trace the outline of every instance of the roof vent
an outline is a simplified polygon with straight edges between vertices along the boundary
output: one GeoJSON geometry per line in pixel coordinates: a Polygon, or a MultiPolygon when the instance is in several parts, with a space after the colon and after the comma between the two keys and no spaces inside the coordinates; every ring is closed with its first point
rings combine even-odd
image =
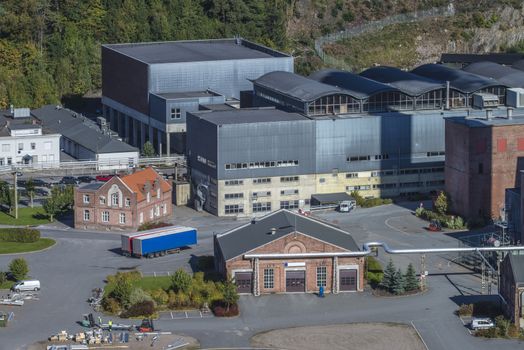
{"type": "Polygon", "coordinates": [[[275,235],[276,232],[276,228],[271,228],[270,234],[273,235],[275,235]]]}
{"type": "Polygon", "coordinates": [[[513,108],[509,107],[507,109],[507,119],[510,119],[511,121],[513,114],[513,108]]]}

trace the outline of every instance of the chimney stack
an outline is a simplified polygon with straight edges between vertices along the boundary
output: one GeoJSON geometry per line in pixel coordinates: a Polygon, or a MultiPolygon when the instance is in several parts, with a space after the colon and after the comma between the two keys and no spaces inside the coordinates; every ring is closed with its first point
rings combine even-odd
{"type": "Polygon", "coordinates": [[[507,110],[507,119],[511,120],[512,118],[513,113],[513,109],[512,107],[508,107],[507,110]]]}

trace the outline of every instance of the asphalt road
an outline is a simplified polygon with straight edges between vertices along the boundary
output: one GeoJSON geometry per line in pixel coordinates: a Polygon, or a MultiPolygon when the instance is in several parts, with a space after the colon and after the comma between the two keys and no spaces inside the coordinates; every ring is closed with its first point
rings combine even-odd
{"type": "MultiPolygon", "coordinates": [[[[480,279],[462,268],[450,262],[454,255],[427,256],[426,268],[431,274],[428,279],[430,290],[422,295],[398,298],[380,298],[372,296],[368,292],[330,295],[323,299],[310,295],[276,295],[241,298],[241,316],[231,319],[206,318],[202,319],[161,320],[156,323],[161,329],[189,335],[198,339],[203,347],[248,346],[250,337],[258,332],[284,327],[355,322],[413,322],[430,349],[490,349],[495,346],[499,349],[513,349],[524,344],[515,341],[501,340],[490,341],[472,337],[453,313],[461,302],[469,302],[473,296],[480,294],[480,279]]],[[[199,228],[199,243],[197,247],[180,253],[154,259],[125,258],[114,251],[120,246],[120,236],[114,233],[95,233],[53,228],[43,230],[43,235],[57,239],[57,245],[47,251],[24,255],[30,264],[31,276],[42,282],[40,301],[28,301],[23,307],[13,308],[15,319],[8,328],[0,329],[0,350],[23,349],[25,345],[41,340],[63,329],[71,331],[81,328],[75,323],[81,319],[81,315],[92,311],[86,301],[92,288],[103,286],[105,276],[124,270],[136,268],[146,273],[173,271],[181,267],[189,270],[192,256],[211,255],[213,232],[221,232],[244,223],[240,221],[219,219],[207,214],[198,214],[187,208],[178,209],[173,222],[199,228]]],[[[384,241],[394,248],[433,247],[457,247],[456,238],[440,233],[428,233],[423,229],[424,223],[413,216],[407,207],[389,205],[378,208],[358,209],[350,214],[333,212],[318,214],[325,220],[333,222],[352,233],[359,244],[369,241],[384,241]]],[[[418,268],[421,258],[415,256],[392,256],[398,266],[405,267],[411,261],[418,268]]],[[[6,270],[9,262],[14,256],[0,256],[0,270],[6,270]]],[[[380,251],[379,259],[385,262],[391,258],[380,251]]]]}

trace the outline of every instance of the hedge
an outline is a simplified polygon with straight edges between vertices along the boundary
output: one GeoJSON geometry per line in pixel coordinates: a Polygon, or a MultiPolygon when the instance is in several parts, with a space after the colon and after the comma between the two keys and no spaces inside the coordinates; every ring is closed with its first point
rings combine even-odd
{"type": "Polygon", "coordinates": [[[0,241],[9,242],[32,243],[38,241],[40,238],[40,231],[35,229],[25,228],[0,228],[0,241]]]}

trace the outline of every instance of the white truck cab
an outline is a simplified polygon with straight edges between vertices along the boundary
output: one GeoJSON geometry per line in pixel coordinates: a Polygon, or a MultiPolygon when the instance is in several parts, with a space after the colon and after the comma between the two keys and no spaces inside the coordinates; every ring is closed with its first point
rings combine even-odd
{"type": "Polygon", "coordinates": [[[20,281],[13,285],[12,290],[16,292],[29,291],[36,291],[40,290],[40,281],[36,280],[23,280],[25,281],[20,281]]]}

